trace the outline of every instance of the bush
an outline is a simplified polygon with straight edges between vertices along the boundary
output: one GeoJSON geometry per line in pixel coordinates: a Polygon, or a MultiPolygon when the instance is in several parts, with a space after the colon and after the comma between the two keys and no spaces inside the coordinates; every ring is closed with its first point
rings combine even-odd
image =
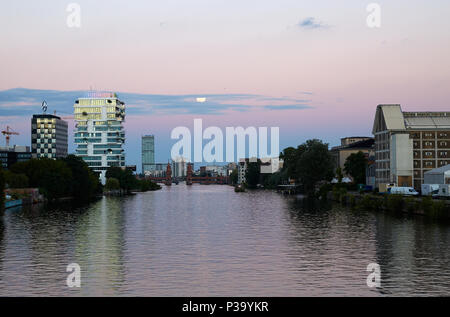
{"type": "Polygon", "coordinates": [[[341,203],[348,206],[353,208],[354,207],[356,206],[356,199],[354,195],[352,194],[345,194],[341,196],[341,203]]]}
{"type": "Polygon", "coordinates": [[[139,181],[140,187],[140,189],[142,192],[153,191],[161,189],[161,186],[149,180],[145,180],[145,179],[139,181]]]}
{"type": "Polygon", "coordinates": [[[318,195],[319,198],[326,199],[327,197],[328,192],[332,191],[332,189],[333,189],[331,184],[324,184],[319,188],[318,195]]]}
{"type": "Polygon", "coordinates": [[[378,199],[373,199],[375,198],[369,195],[363,195],[362,199],[359,201],[357,205],[358,209],[366,211],[374,211],[377,210],[373,207],[375,207],[375,201],[378,199]]]}
{"type": "Polygon", "coordinates": [[[404,204],[405,204],[403,197],[401,195],[389,194],[387,198],[387,204],[386,206],[389,211],[398,212],[402,212],[404,208],[404,204]]]}
{"type": "Polygon", "coordinates": [[[347,193],[347,191],[345,187],[334,186],[332,192],[333,196],[333,200],[338,201],[342,203],[343,198],[347,193]]]}
{"type": "Polygon", "coordinates": [[[443,218],[448,216],[448,212],[449,212],[447,203],[444,201],[434,201],[432,207],[430,216],[434,218],[443,218]]]}
{"type": "Polygon", "coordinates": [[[433,204],[434,206],[433,200],[430,196],[422,197],[421,208],[425,214],[431,214],[433,210],[433,204]]]}
{"type": "Polygon", "coordinates": [[[407,212],[411,214],[415,212],[420,209],[421,209],[420,206],[421,203],[414,198],[413,197],[409,197],[405,199],[405,207],[407,212]]]}

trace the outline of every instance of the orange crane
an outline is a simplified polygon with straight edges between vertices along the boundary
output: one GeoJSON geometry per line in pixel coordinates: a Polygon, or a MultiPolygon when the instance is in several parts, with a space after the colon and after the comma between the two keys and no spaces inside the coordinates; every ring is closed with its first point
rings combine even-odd
{"type": "Polygon", "coordinates": [[[15,132],[8,126],[7,126],[6,130],[1,131],[2,134],[5,135],[6,141],[6,147],[9,147],[10,136],[13,135],[19,135],[19,133],[15,132]]]}

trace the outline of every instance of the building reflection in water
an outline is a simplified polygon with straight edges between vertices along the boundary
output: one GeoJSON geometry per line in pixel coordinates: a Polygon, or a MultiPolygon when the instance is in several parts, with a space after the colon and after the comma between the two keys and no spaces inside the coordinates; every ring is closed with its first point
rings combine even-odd
{"type": "Polygon", "coordinates": [[[450,251],[450,231],[447,224],[425,219],[421,217],[413,217],[395,216],[384,214],[379,214],[376,219],[376,229],[377,262],[381,265],[382,275],[382,293],[395,295],[416,296],[425,295],[446,296],[450,294],[450,251]]]}
{"type": "Polygon", "coordinates": [[[388,214],[349,210],[336,205],[321,206],[298,203],[293,197],[286,197],[270,191],[251,191],[241,194],[236,194],[231,186],[165,186],[161,191],[145,193],[122,198],[108,197],[86,206],[61,205],[41,208],[8,210],[0,220],[0,295],[87,295],[204,296],[241,296],[368,295],[450,295],[450,232],[448,224],[428,223],[419,217],[409,219],[388,214]],[[66,266],[72,262],[81,265],[81,289],[69,289],[66,285],[66,266]],[[368,264],[374,262],[381,264],[382,289],[369,289],[366,282],[368,264]]]}
{"type": "Polygon", "coordinates": [[[120,291],[124,281],[124,268],[123,249],[125,244],[124,237],[124,216],[125,212],[122,207],[123,205],[121,198],[104,198],[93,205],[88,212],[82,215],[76,225],[75,235],[74,233],[75,248],[73,258],[73,262],[78,263],[82,271],[82,283],[85,282],[80,290],[80,295],[99,296],[108,296],[118,294],[120,291]]]}

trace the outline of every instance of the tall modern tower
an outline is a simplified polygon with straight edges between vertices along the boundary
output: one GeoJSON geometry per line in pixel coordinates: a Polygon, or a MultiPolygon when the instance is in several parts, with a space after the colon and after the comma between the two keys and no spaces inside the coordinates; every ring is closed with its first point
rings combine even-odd
{"type": "Polygon", "coordinates": [[[154,170],[155,168],[155,149],[154,136],[152,135],[145,135],[147,136],[142,136],[142,173],[145,174],[145,172],[150,172],[154,170]]]}
{"type": "Polygon", "coordinates": [[[38,114],[32,116],[31,129],[32,158],[45,158],[54,159],[67,157],[68,151],[68,123],[57,116],[46,114],[38,114]]]}
{"type": "Polygon", "coordinates": [[[125,133],[122,124],[125,120],[125,103],[119,100],[115,93],[93,92],[89,92],[86,97],[80,98],[75,101],[74,110],[76,124],[75,139],[75,143],[77,146],[77,155],[83,158],[92,169],[99,174],[101,182],[105,185],[106,179],[105,175],[108,168],[113,166],[125,168],[125,156],[123,148],[125,141],[125,133]]]}

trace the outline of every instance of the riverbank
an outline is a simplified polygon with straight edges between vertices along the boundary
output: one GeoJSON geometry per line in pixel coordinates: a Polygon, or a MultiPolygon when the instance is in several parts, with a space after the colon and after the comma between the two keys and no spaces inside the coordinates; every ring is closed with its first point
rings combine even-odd
{"type": "Polygon", "coordinates": [[[438,200],[434,200],[430,197],[407,197],[399,195],[386,195],[366,193],[340,193],[335,191],[327,193],[327,198],[344,206],[350,207],[351,209],[378,212],[402,213],[407,214],[424,216],[435,219],[443,219],[450,220],[450,201],[438,200]]]}

